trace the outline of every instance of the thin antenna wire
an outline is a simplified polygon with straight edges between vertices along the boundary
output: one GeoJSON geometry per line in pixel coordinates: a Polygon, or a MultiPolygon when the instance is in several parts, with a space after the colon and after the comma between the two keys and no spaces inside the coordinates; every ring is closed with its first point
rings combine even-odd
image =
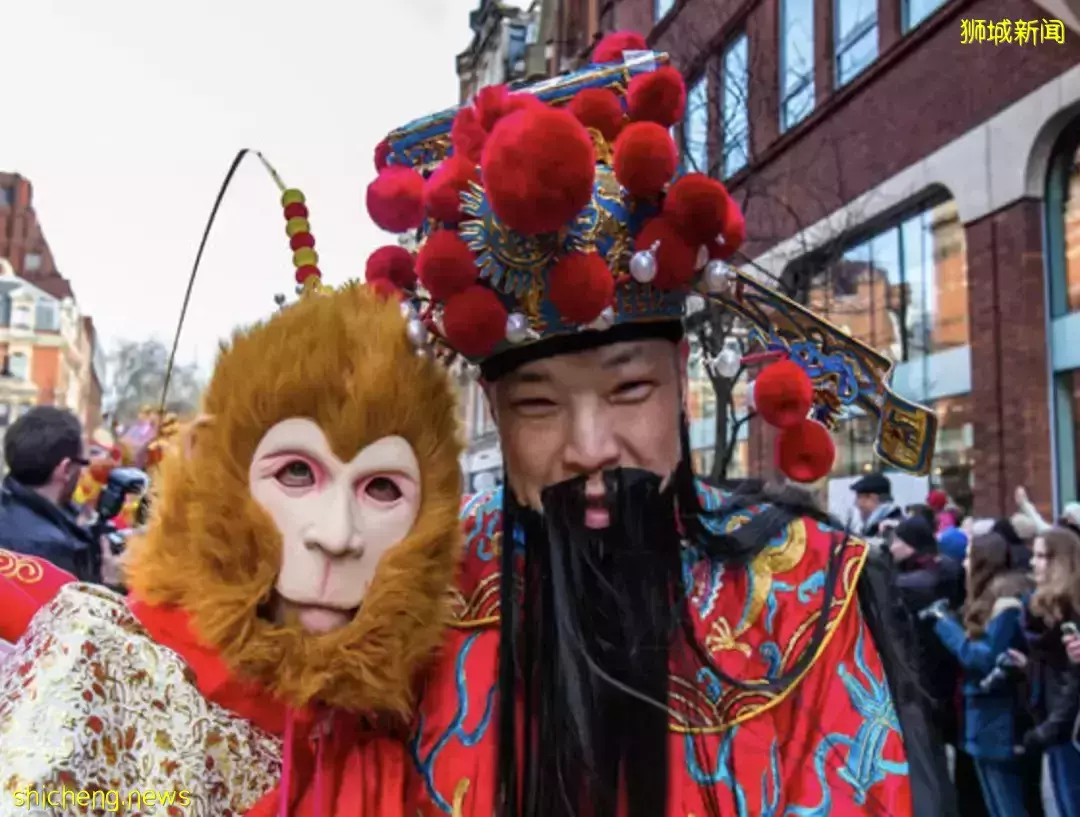
{"type": "Polygon", "coordinates": [[[201,240],[188,283],[165,375],[158,413],[159,417],[164,415],[168,391],[174,367],[178,346],[198,271],[207,242],[221,204],[237,170],[247,154],[252,153],[257,157],[281,191],[285,191],[286,187],[276,171],[260,152],[249,149],[241,149],[234,159],[218,192],[201,240]]]}

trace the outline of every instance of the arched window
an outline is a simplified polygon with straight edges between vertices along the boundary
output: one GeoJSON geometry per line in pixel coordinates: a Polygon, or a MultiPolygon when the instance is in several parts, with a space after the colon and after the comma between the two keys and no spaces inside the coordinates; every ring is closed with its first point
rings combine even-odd
{"type": "Polygon", "coordinates": [[[1045,203],[1046,227],[1046,262],[1051,324],[1050,343],[1053,372],[1053,406],[1058,506],[1077,499],[1080,467],[1080,115],[1060,135],[1052,152],[1047,181],[1045,203]]]}

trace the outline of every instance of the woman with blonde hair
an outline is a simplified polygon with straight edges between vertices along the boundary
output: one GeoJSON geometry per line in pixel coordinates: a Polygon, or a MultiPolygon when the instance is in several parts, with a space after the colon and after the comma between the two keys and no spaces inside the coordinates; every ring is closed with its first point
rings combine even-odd
{"type": "Polygon", "coordinates": [[[1022,597],[1031,589],[1029,581],[1012,567],[1009,544],[1000,534],[990,533],[975,537],[964,560],[966,591],[962,622],[949,615],[945,603],[939,601],[922,612],[920,618],[934,620],[934,632],[948,651],[955,656],[963,671],[964,720],[961,750],[974,760],[987,811],[991,817],[1013,817],[1031,812],[1031,777],[1025,760],[1013,751],[1022,731],[1016,697],[1016,679],[1003,668],[1010,649],[1023,644],[1021,624],[1022,597]]]}
{"type": "Polygon", "coordinates": [[[1035,540],[1032,563],[1035,589],[1024,612],[1023,622],[1029,648],[1028,662],[1032,684],[1034,711],[1039,722],[1024,735],[1022,745],[1026,753],[1046,752],[1053,791],[1061,817],[1080,817],[1080,754],[1070,740],[1077,714],[1080,692],[1080,669],[1070,663],[1064,639],[1076,633],[1080,622],[1080,537],[1067,528],[1054,527],[1040,534],[1035,540]]]}

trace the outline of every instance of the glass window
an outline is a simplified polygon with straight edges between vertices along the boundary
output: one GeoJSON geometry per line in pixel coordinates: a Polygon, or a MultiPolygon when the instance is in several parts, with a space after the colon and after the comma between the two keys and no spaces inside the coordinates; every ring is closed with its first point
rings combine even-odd
{"type": "Polygon", "coordinates": [[[55,301],[49,300],[42,300],[37,303],[35,319],[35,327],[37,331],[52,332],[58,332],[60,328],[60,316],[58,306],[55,301]]]}
{"type": "Polygon", "coordinates": [[[1062,147],[1052,161],[1047,191],[1048,235],[1048,250],[1050,270],[1051,313],[1055,318],[1080,310],[1080,120],[1076,120],[1062,140],[1062,147]]]}
{"type": "Polygon", "coordinates": [[[674,8],[676,0],[654,0],[654,20],[658,21],[668,14],[674,8]]]}
{"type": "Polygon", "coordinates": [[[32,322],[33,317],[31,305],[24,303],[14,305],[12,312],[12,327],[18,329],[31,329],[33,325],[32,322]]]}
{"type": "Polygon", "coordinates": [[[922,21],[926,19],[942,6],[945,0],[905,0],[902,4],[902,19],[903,32],[906,33],[918,26],[922,21]]]}
{"type": "Polygon", "coordinates": [[[0,187],[0,207],[7,207],[12,205],[13,199],[13,192],[11,188],[7,187],[0,187]]]}
{"type": "Polygon", "coordinates": [[[749,119],[748,106],[749,84],[748,55],[748,37],[744,33],[728,45],[723,52],[723,89],[722,104],[723,126],[723,178],[731,177],[749,163],[749,119]]]}
{"type": "Polygon", "coordinates": [[[707,78],[703,76],[688,90],[686,109],[683,125],[683,134],[684,144],[683,159],[684,169],[689,172],[710,173],[708,141],[709,117],[707,78]]]}
{"type": "Polygon", "coordinates": [[[834,0],[836,80],[837,87],[843,86],[856,76],[877,57],[878,43],[877,20],[877,0],[834,0]]]}
{"type": "Polygon", "coordinates": [[[809,275],[809,289],[802,294],[805,302],[816,312],[894,361],[909,361],[969,343],[966,251],[963,227],[952,199],[927,208],[846,249],[836,261],[825,260],[809,275]]]}
{"type": "Polygon", "coordinates": [[[33,272],[39,270],[42,264],[42,256],[38,253],[26,253],[24,268],[26,272],[33,272]]]}
{"type": "Polygon", "coordinates": [[[15,353],[10,355],[9,362],[9,369],[13,377],[22,380],[26,380],[28,376],[28,357],[23,353],[15,353]]]}
{"type": "Polygon", "coordinates": [[[781,28],[780,70],[781,76],[781,132],[785,131],[799,123],[813,110],[815,102],[814,87],[814,0],[780,0],[781,28]]]}

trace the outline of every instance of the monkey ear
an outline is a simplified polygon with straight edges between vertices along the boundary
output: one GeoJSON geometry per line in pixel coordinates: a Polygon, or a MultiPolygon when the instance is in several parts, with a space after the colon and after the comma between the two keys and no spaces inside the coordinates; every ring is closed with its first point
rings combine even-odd
{"type": "Polygon", "coordinates": [[[213,415],[203,414],[199,414],[183,431],[181,437],[181,447],[184,457],[188,459],[192,458],[198,443],[199,433],[206,430],[213,424],[214,420],[213,415]]]}

